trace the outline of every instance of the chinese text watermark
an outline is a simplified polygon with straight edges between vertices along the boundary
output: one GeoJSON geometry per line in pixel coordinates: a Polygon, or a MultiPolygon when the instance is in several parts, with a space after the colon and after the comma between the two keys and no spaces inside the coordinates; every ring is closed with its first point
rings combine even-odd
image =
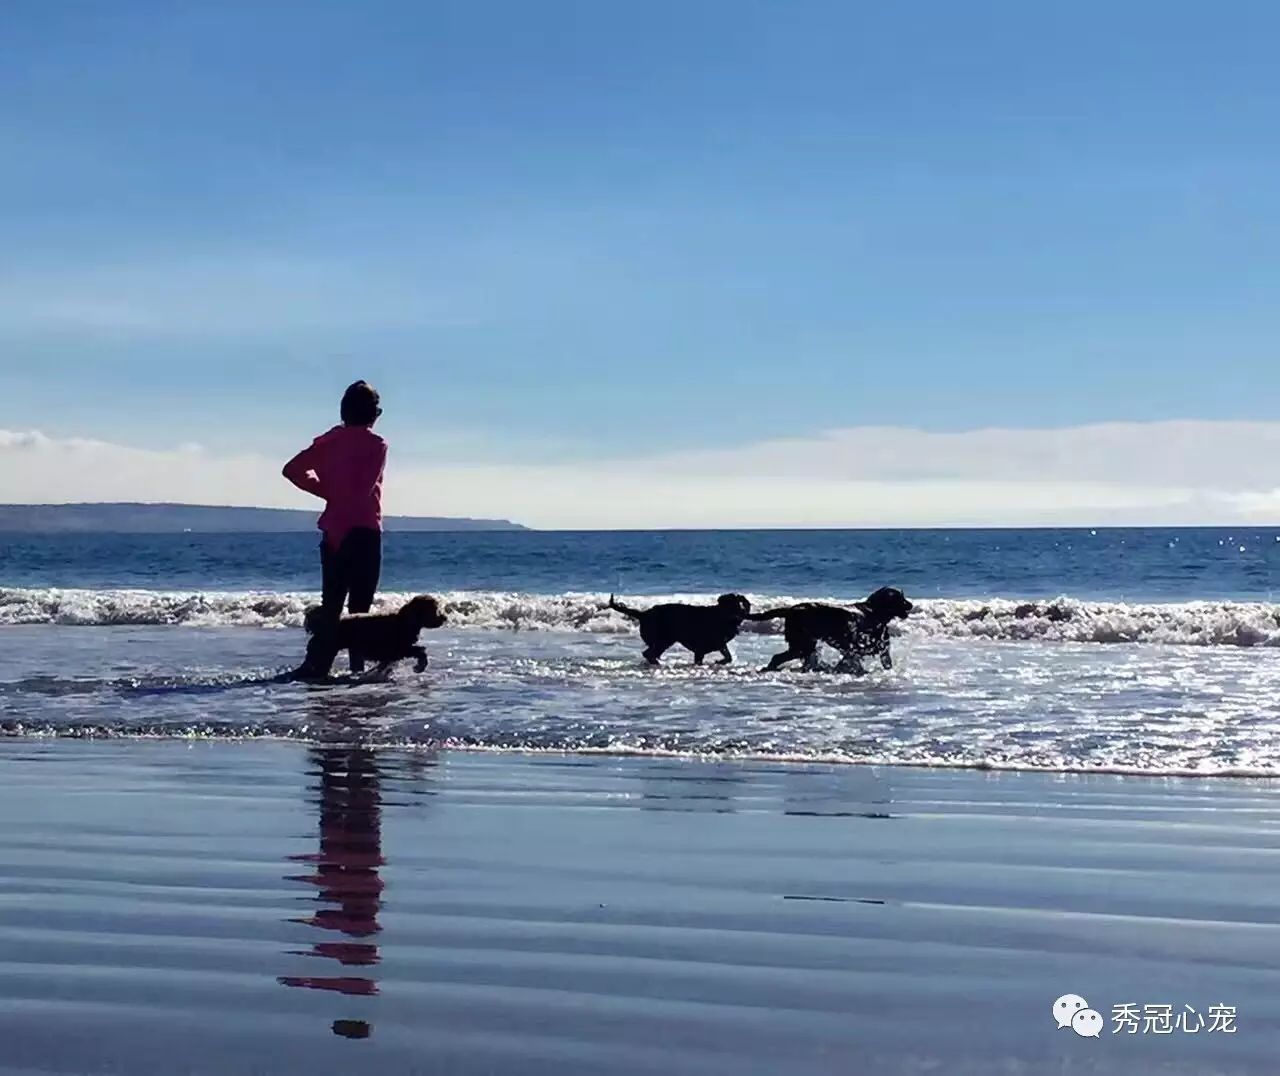
{"type": "MultiPolygon", "coordinates": [[[[1152,1034],[1159,1035],[1213,1033],[1232,1034],[1238,1032],[1236,1006],[1217,1003],[1209,1006],[1204,1014],[1189,1004],[1183,1004],[1180,1009],[1168,1003],[1146,1004],[1127,1002],[1111,1006],[1111,1034],[1152,1034]]],[[[1106,1022],[1100,1012],[1089,1007],[1088,1002],[1080,995],[1064,994],[1053,1003],[1052,1014],[1058,1030],[1069,1028],[1082,1037],[1097,1038],[1101,1036],[1106,1022]]]]}

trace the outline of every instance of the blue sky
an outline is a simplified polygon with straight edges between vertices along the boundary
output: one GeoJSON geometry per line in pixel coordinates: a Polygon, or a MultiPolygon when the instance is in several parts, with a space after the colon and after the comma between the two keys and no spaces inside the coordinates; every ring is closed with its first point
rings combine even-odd
{"type": "Polygon", "coordinates": [[[1280,12],[1273,4],[712,2],[64,3],[10,2],[0,52],[0,237],[0,428],[162,451],[195,441],[216,459],[249,452],[270,461],[328,424],[344,383],[365,375],[385,393],[385,431],[404,466],[574,466],[739,448],[875,425],[939,432],[1189,420],[1279,420],[1280,74],[1274,60],[1280,12]]]}

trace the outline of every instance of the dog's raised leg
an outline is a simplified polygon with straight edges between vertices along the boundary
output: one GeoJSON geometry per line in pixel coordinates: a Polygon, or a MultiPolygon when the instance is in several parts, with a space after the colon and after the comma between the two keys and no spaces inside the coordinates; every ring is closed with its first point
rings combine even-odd
{"type": "Polygon", "coordinates": [[[672,644],[663,640],[662,642],[649,644],[643,653],[643,656],[650,665],[658,665],[662,656],[672,644]]]}
{"type": "Polygon", "coordinates": [[[785,651],[774,655],[766,666],[760,671],[765,672],[770,672],[778,670],[783,665],[792,660],[806,656],[804,652],[790,648],[785,651]]]}
{"type": "Polygon", "coordinates": [[[369,682],[382,682],[390,679],[391,673],[395,663],[394,661],[384,661],[377,664],[373,670],[364,679],[369,682]]]}
{"type": "Polygon", "coordinates": [[[718,664],[725,665],[733,663],[733,656],[727,645],[719,649],[722,656],[720,663],[718,664]]]}
{"type": "Polygon", "coordinates": [[[418,644],[409,649],[408,655],[416,659],[414,670],[417,674],[425,672],[428,666],[428,656],[424,648],[418,644]]]}
{"type": "Polygon", "coordinates": [[[866,674],[866,670],[859,656],[853,653],[844,653],[836,668],[836,672],[847,673],[857,676],[862,676],[866,674]]]}

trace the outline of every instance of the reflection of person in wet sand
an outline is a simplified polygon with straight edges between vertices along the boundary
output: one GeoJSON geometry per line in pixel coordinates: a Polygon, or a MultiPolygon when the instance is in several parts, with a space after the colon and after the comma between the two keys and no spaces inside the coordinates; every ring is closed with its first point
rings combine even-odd
{"type": "MultiPolygon", "coordinates": [[[[319,907],[314,915],[292,920],[351,939],[316,942],[304,955],[334,960],[347,969],[370,968],[380,961],[378,946],[371,940],[382,930],[377,920],[384,883],[378,871],[384,864],[381,846],[381,808],[380,775],[374,751],[358,745],[313,747],[310,756],[320,778],[319,852],[289,857],[294,861],[315,864],[314,873],[288,876],[289,880],[308,883],[316,888],[319,907]]],[[[285,976],[278,980],[286,986],[334,991],[348,995],[369,996],[377,993],[377,982],[366,975],[348,974],[333,976],[285,976]]],[[[336,1021],[334,1032],[351,1037],[365,1037],[369,1027],[361,1021],[336,1021]]]]}

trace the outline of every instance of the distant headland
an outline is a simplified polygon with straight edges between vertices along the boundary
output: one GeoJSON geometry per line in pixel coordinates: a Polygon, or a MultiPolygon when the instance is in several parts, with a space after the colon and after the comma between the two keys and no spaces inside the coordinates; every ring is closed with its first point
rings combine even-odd
{"type": "MultiPolygon", "coordinates": [[[[75,503],[71,504],[0,504],[0,532],[43,533],[260,533],[314,531],[318,514],[316,510],[150,503],[75,503]]],[[[392,516],[384,518],[386,530],[407,532],[458,531],[521,531],[529,528],[507,520],[440,517],[392,516]]]]}

